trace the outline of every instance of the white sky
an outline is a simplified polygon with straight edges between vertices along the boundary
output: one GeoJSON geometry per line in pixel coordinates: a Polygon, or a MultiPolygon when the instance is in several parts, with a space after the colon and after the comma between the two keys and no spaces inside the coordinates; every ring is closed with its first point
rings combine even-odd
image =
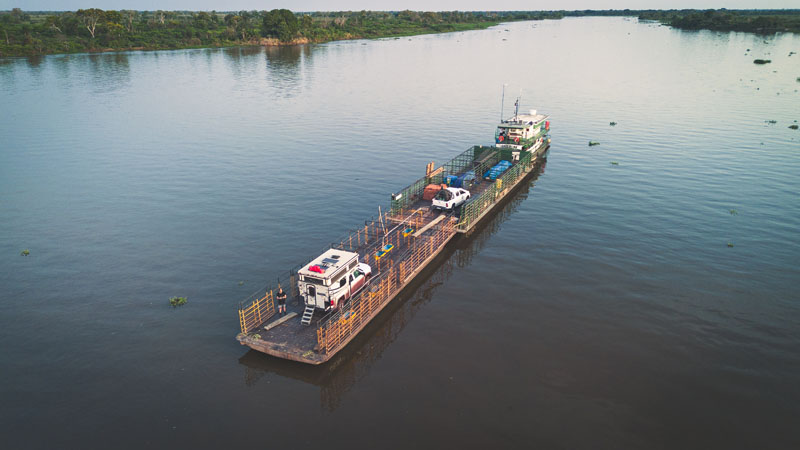
{"type": "Polygon", "coordinates": [[[297,0],[293,1],[277,0],[0,0],[0,10],[9,10],[16,7],[29,11],[52,10],[73,10],[84,8],[151,10],[214,10],[223,11],[246,10],[268,10],[276,8],[284,8],[296,11],[387,10],[431,10],[435,11],[454,10],[571,10],[594,9],[702,9],[718,8],[739,9],[765,9],[800,8],[800,0],[637,0],[564,0],[560,1],[526,0],[331,0],[297,0]]]}

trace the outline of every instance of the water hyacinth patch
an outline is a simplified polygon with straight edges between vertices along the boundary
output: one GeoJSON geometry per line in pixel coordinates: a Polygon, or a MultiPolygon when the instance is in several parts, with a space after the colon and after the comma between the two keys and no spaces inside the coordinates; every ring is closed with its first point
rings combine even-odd
{"type": "Polygon", "coordinates": [[[174,308],[185,305],[187,302],[187,298],[185,297],[171,297],[169,300],[170,305],[174,308]]]}

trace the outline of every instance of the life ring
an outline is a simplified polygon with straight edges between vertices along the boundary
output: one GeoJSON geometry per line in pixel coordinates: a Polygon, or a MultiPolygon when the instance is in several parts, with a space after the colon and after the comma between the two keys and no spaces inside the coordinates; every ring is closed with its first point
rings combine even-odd
{"type": "Polygon", "coordinates": [[[498,138],[499,143],[500,142],[503,142],[504,138],[503,134],[502,136],[501,134],[498,138]]]}
{"type": "Polygon", "coordinates": [[[516,142],[514,143],[519,143],[520,139],[519,137],[515,137],[514,141],[516,142]]]}

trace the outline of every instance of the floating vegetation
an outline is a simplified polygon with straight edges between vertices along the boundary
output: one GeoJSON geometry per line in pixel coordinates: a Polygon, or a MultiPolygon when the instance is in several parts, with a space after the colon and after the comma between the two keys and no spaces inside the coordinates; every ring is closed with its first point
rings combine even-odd
{"type": "Polygon", "coordinates": [[[601,145],[600,144],[600,143],[596,141],[589,141],[588,145],[591,146],[601,145]]]}
{"type": "Polygon", "coordinates": [[[800,77],[797,77],[796,81],[799,82],[800,82],[800,77]]]}
{"type": "Polygon", "coordinates": [[[795,130],[799,129],[797,124],[793,124],[788,127],[789,128],[795,130]]]}
{"type": "Polygon", "coordinates": [[[20,254],[22,256],[29,256],[30,253],[28,249],[24,249],[20,254]]]}
{"type": "Polygon", "coordinates": [[[761,65],[771,63],[771,60],[759,59],[755,59],[754,62],[754,64],[758,64],[761,65]]]}
{"type": "Polygon", "coordinates": [[[187,302],[187,298],[185,297],[171,297],[169,300],[170,305],[174,308],[185,305],[187,302]]]}
{"type": "Polygon", "coordinates": [[[769,124],[775,124],[778,122],[775,120],[766,120],[765,122],[769,124]]]}
{"type": "Polygon", "coordinates": [[[244,285],[244,281],[239,281],[238,284],[240,286],[244,285]]]}
{"type": "Polygon", "coordinates": [[[793,51],[790,51],[788,55],[789,57],[797,53],[793,51]]]}
{"type": "Polygon", "coordinates": [[[615,161],[611,161],[610,164],[613,165],[618,166],[619,164],[619,162],[615,161]]]}
{"type": "Polygon", "coordinates": [[[727,245],[727,247],[731,248],[735,246],[734,245],[732,242],[728,242],[727,245]]]}
{"type": "Polygon", "coordinates": [[[738,211],[735,209],[730,209],[729,212],[732,215],[738,215],[738,211]]]}
{"type": "Polygon", "coordinates": [[[608,124],[611,126],[616,126],[617,124],[618,123],[613,121],[608,124]]]}

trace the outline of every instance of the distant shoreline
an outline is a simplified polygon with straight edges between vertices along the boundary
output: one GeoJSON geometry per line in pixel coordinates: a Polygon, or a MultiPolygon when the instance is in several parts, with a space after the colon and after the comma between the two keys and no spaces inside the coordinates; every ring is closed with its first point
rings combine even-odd
{"type": "Polygon", "coordinates": [[[51,53],[14,55],[0,55],[0,58],[5,57],[23,57],[80,54],[94,54],[139,51],[164,51],[194,49],[244,48],[261,47],[284,47],[313,44],[322,44],[332,42],[355,40],[362,40],[385,39],[392,38],[399,39],[403,37],[437,34],[444,34],[463,31],[482,30],[499,24],[498,22],[493,24],[489,24],[485,27],[479,27],[454,31],[428,32],[423,32],[411,34],[379,36],[373,37],[366,37],[356,36],[329,40],[315,41],[305,38],[297,38],[287,42],[280,41],[273,38],[263,38],[257,41],[234,42],[225,44],[213,45],[171,47],[158,48],[160,47],[142,47],[98,48],[81,50],[70,52],[51,53]]]}
{"type": "Polygon", "coordinates": [[[191,46],[191,45],[162,47],[150,46],[93,48],[79,49],[67,52],[30,53],[18,54],[6,54],[0,51],[0,57],[22,57],[79,54],[85,53],[92,54],[137,51],[162,51],[192,49],[203,49],[249,47],[282,47],[312,44],[321,44],[332,42],[354,40],[365,40],[409,37],[414,36],[437,34],[444,34],[464,31],[483,30],[499,24],[499,22],[482,24],[475,27],[449,31],[423,31],[414,33],[396,34],[381,36],[371,36],[367,37],[356,35],[326,40],[313,40],[306,38],[295,38],[289,41],[283,41],[273,38],[262,38],[257,40],[225,42],[214,45],[207,45],[191,46]]]}
{"type": "Polygon", "coordinates": [[[556,19],[568,17],[636,17],[640,20],[652,20],[677,29],[746,32],[765,35],[783,32],[800,33],[800,9],[774,10],[630,10],[452,12],[379,11],[294,13],[288,10],[224,12],[152,11],[105,11],[97,9],[80,10],[73,12],[25,12],[17,8],[0,14],[0,57],[34,56],[52,54],[92,53],[262,46],[268,47],[362,39],[379,39],[486,29],[504,22],[556,19]]]}
{"type": "Polygon", "coordinates": [[[406,11],[396,12],[349,12],[296,14],[288,10],[256,11],[241,11],[237,13],[145,11],[107,11],[92,9],[61,13],[43,12],[39,13],[25,12],[16,8],[9,12],[0,12],[0,56],[31,56],[53,54],[92,53],[138,50],[165,50],[246,46],[282,46],[359,39],[396,38],[409,36],[485,29],[503,22],[560,18],[558,14],[515,12],[486,13],[482,12],[443,12],[439,13],[406,11]]]}

